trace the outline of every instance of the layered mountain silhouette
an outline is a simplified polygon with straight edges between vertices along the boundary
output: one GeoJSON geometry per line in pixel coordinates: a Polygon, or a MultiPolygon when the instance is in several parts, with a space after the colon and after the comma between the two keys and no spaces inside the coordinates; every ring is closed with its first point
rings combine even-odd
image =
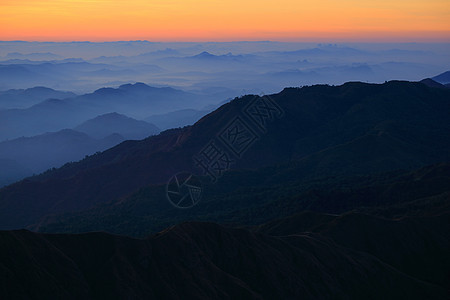
{"type": "Polygon", "coordinates": [[[30,137],[24,137],[0,142],[0,168],[2,171],[0,174],[0,186],[4,186],[20,180],[26,177],[46,171],[47,169],[60,167],[66,163],[78,161],[89,155],[102,151],[117,145],[125,140],[133,140],[142,139],[157,134],[160,130],[152,124],[143,121],[139,121],[117,113],[109,113],[84,122],[73,129],[65,129],[55,132],[50,132],[30,137]]]}
{"type": "Polygon", "coordinates": [[[116,89],[112,88],[103,88],[95,91],[94,93],[81,96],[75,100],[84,105],[90,105],[92,102],[99,106],[107,106],[111,110],[118,112],[122,112],[133,117],[146,117],[152,113],[172,112],[174,107],[183,108],[191,108],[200,105],[204,105],[205,98],[202,98],[202,96],[167,87],[159,88],[149,86],[143,83],[137,83],[135,84],[125,84],[116,89]]]}
{"type": "MultiPolygon", "coordinates": [[[[191,90],[207,89],[216,87],[233,90],[227,97],[251,93],[273,93],[287,86],[309,85],[318,83],[339,84],[354,80],[381,83],[388,80],[399,79],[415,81],[443,71],[442,67],[448,59],[445,44],[387,44],[374,46],[365,43],[347,44],[326,44],[263,42],[177,43],[154,43],[146,41],[113,42],[109,43],[72,43],[8,42],[3,41],[0,62],[0,90],[15,89],[37,86],[45,86],[56,89],[69,90],[81,94],[90,92],[102,86],[115,86],[132,82],[150,82],[155,86],[171,86],[191,90]]],[[[118,112],[136,118],[126,112],[118,112]]],[[[159,112],[152,112],[146,116],[159,112]]]]}
{"type": "MultiPolygon", "coordinates": [[[[384,84],[347,83],[340,86],[317,85],[300,88],[287,88],[277,94],[262,97],[251,95],[237,98],[203,117],[191,126],[168,130],[142,140],[127,141],[107,150],[0,189],[0,230],[0,253],[0,276],[5,279],[0,286],[0,294],[8,298],[103,298],[276,299],[302,298],[309,299],[447,299],[449,294],[450,242],[449,228],[450,166],[450,90],[426,80],[422,82],[388,82],[384,84]],[[166,184],[172,176],[182,171],[196,174],[201,182],[202,199],[191,209],[176,209],[166,198],[166,184]],[[213,158],[212,144],[227,164],[220,173],[205,172],[198,162],[199,158],[213,158]]],[[[128,88],[148,89],[140,85],[96,91],[113,99],[128,88]]],[[[110,118],[124,119],[121,115],[113,114],[95,118],[94,123],[110,118]]]]}
{"type": "Polygon", "coordinates": [[[420,82],[430,87],[439,88],[449,88],[449,86],[442,84],[432,79],[428,78],[421,80],[420,82]]]}
{"type": "Polygon", "coordinates": [[[28,108],[0,110],[0,141],[25,136],[32,136],[48,132],[53,132],[77,126],[86,121],[101,115],[114,112],[135,118],[142,119],[151,115],[166,113],[182,108],[189,109],[203,107],[207,104],[211,104],[211,100],[207,96],[194,94],[171,88],[155,88],[142,83],[122,85],[118,88],[102,88],[92,93],[64,99],[48,99],[28,108]]]}
{"type": "Polygon", "coordinates": [[[239,61],[243,62],[249,59],[250,58],[254,58],[254,56],[252,55],[233,55],[232,53],[228,53],[223,55],[215,55],[210,53],[206,51],[205,51],[191,57],[187,57],[186,59],[205,60],[216,62],[228,62],[239,61]]]}
{"type": "MultiPolygon", "coordinates": [[[[350,83],[340,86],[316,86],[286,89],[271,97],[285,112],[284,117],[272,120],[265,133],[254,127],[259,137],[243,156],[235,161],[231,167],[235,169],[254,168],[291,162],[297,166],[292,174],[294,180],[320,178],[327,176],[345,176],[362,175],[393,170],[418,168],[425,165],[450,160],[450,125],[448,121],[450,110],[450,91],[443,89],[434,89],[420,83],[402,82],[389,82],[381,85],[358,83],[350,83]]],[[[181,171],[202,172],[195,166],[193,158],[230,124],[256,96],[247,96],[232,101],[198,121],[194,126],[168,131],[141,141],[128,141],[93,157],[29,179],[0,190],[0,203],[7,208],[0,210],[0,228],[8,229],[19,228],[36,224],[47,215],[88,209],[96,205],[127,196],[151,184],[166,183],[170,177],[181,171]],[[37,195],[41,200],[38,207],[29,201],[37,195]],[[20,210],[20,217],[14,215],[20,210]]]]}
{"type": "Polygon", "coordinates": [[[41,102],[48,99],[61,99],[68,98],[76,96],[73,92],[67,92],[57,91],[49,88],[43,87],[33,87],[35,88],[12,90],[4,91],[0,92],[0,110],[15,108],[26,108],[32,106],[41,102]]]}
{"type": "Polygon", "coordinates": [[[127,139],[134,139],[136,140],[143,139],[149,136],[154,135],[159,133],[159,128],[152,124],[143,121],[139,121],[117,113],[108,113],[87,121],[75,127],[74,130],[85,133],[94,138],[104,138],[114,133],[118,134],[127,139]]]}
{"type": "Polygon", "coordinates": [[[42,53],[44,52],[29,53],[25,54],[18,52],[11,52],[6,55],[5,58],[10,59],[24,59],[37,60],[35,61],[42,60],[55,60],[60,59],[63,57],[62,56],[52,53],[48,52],[42,53]]]}
{"type": "Polygon", "coordinates": [[[450,83],[450,71],[446,71],[446,72],[440,74],[432,78],[435,81],[445,85],[450,83]]]}
{"type": "Polygon", "coordinates": [[[78,161],[89,155],[102,151],[112,147],[125,140],[124,137],[116,133],[111,133],[107,136],[95,138],[81,132],[69,129],[65,129],[57,132],[48,133],[27,138],[22,138],[6,141],[0,143],[0,180],[1,186],[13,183],[26,177],[46,171],[47,169],[60,167],[66,163],[78,161]]]}

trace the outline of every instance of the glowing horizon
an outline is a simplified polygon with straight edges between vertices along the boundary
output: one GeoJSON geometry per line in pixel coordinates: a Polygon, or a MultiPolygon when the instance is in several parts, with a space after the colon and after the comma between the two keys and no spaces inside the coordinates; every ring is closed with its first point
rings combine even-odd
{"type": "Polygon", "coordinates": [[[312,3],[295,0],[248,0],[241,3],[237,0],[157,0],[113,0],[1,0],[0,5],[0,40],[67,41],[105,41],[128,40],[189,41],[231,41],[248,40],[315,41],[328,39],[355,41],[433,41],[450,42],[450,5],[448,0],[412,1],[399,0],[393,1],[381,0],[376,3],[366,0],[322,0],[312,3]]]}

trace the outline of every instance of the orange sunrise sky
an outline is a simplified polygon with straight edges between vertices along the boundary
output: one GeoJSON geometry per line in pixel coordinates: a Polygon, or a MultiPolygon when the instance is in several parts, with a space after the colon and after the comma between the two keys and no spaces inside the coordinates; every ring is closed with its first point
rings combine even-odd
{"type": "Polygon", "coordinates": [[[431,41],[450,42],[450,0],[380,0],[376,1],[360,0],[318,0],[314,1],[280,0],[119,0],[0,0],[0,40],[69,41],[77,40],[102,41],[125,40],[194,41],[269,40],[296,41],[330,39],[356,41],[431,41]]]}

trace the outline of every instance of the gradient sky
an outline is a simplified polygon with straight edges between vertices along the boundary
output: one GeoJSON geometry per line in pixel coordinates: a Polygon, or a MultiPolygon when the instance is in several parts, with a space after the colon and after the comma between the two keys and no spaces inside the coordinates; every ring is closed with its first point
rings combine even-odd
{"type": "Polygon", "coordinates": [[[427,1],[411,0],[318,0],[312,1],[284,0],[108,0],[0,0],[0,40],[70,41],[75,40],[106,41],[117,40],[200,41],[263,40],[306,41],[330,40],[369,41],[439,41],[450,42],[450,0],[431,0],[427,1]]]}

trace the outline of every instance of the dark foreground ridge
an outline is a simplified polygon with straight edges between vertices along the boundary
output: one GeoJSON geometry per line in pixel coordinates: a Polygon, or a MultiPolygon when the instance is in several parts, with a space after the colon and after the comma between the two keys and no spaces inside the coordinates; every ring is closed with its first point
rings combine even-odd
{"type": "Polygon", "coordinates": [[[202,299],[426,299],[447,299],[447,291],[438,285],[417,279],[394,268],[370,254],[339,245],[331,239],[315,233],[287,233],[285,225],[281,236],[263,234],[264,230],[273,228],[273,224],[254,232],[248,230],[227,228],[211,223],[190,222],[181,224],[145,239],[135,239],[101,233],[91,233],[75,235],[33,233],[25,230],[0,232],[1,275],[0,294],[7,299],[202,299]]]}

